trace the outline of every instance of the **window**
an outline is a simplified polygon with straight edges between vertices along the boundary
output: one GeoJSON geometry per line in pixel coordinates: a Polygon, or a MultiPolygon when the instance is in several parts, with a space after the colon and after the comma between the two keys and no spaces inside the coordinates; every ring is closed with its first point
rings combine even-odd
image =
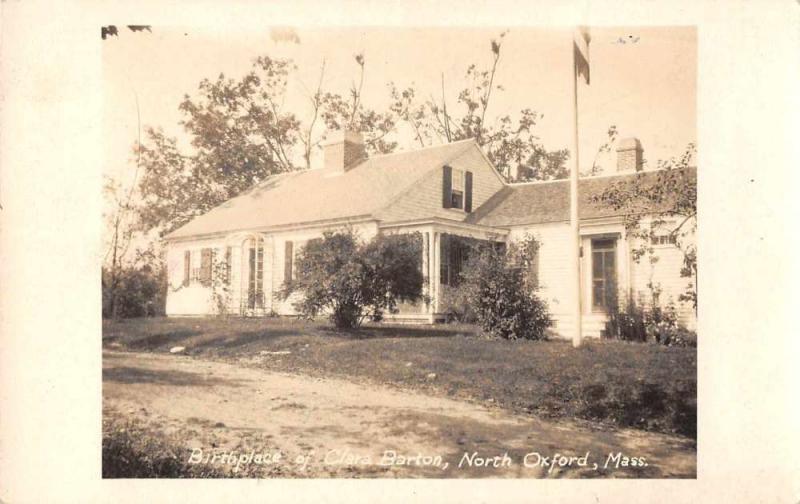
{"type": "Polygon", "coordinates": [[[461,170],[453,170],[452,175],[451,204],[451,208],[463,209],[464,204],[464,172],[461,170]]]}
{"type": "Polygon", "coordinates": [[[263,268],[264,246],[263,239],[258,238],[249,240],[248,253],[248,309],[263,308],[263,268]]]}
{"type": "Polygon", "coordinates": [[[671,234],[657,235],[652,236],[651,241],[652,245],[656,246],[673,245],[677,244],[676,235],[669,233],[671,234]]]}
{"type": "Polygon", "coordinates": [[[441,247],[440,270],[440,282],[441,284],[455,287],[459,285],[461,280],[461,273],[468,258],[468,246],[460,239],[452,235],[442,235],[441,247]]]}
{"type": "Polygon", "coordinates": [[[200,260],[199,256],[200,250],[192,250],[191,253],[191,276],[190,280],[192,283],[200,281],[201,273],[200,260]]]}
{"type": "Polygon", "coordinates": [[[677,239],[676,234],[672,232],[676,226],[676,222],[654,222],[651,229],[651,244],[654,246],[660,246],[677,245],[677,239]]]}
{"type": "Polygon", "coordinates": [[[616,299],[616,239],[594,239],[591,244],[592,250],[592,289],[593,309],[598,310],[605,310],[614,306],[616,299]]]}

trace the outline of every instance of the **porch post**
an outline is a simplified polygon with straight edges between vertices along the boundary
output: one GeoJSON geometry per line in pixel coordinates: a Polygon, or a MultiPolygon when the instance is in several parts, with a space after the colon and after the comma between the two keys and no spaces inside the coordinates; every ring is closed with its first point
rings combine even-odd
{"type": "Polygon", "coordinates": [[[441,233],[434,231],[432,234],[432,248],[431,252],[432,262],[431,275],[432,279],[431,283],[432,293],[431,295],[432,299],[431,305],[432,313],[437,313],[439,308],[440,286],[441,247],[441,233]]]}
{"type": "MultiPolygon", "coordinates": [[[[424,285],[424,289],[423,293],[429,297],[431,297],[430,272],[429,273],[430,263],[429,259],[430,253],[430,233],[426,231],[422,233],[422,238],[423,238],[421,254],[422,254],[422,272],[424,285]]],[[[424,313],[430,313],[430,302],[424,306],[424,313]]]]}

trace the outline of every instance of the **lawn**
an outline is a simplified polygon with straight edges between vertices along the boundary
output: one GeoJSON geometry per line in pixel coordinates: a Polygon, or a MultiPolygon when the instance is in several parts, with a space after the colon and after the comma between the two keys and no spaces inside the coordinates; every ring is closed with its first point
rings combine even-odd
{"type": "Polygon", "coordinates": [[[353,331],[339,331],[327,323],[278,318],[266,319],[217,318],[201,319],[189,318],[179,319],[153,318],[103,322],[103,345],[113,349],[164,353],[174,346],[185,346],[187,354],[220,359],[272,370],[318,376],[335,376],[423,391],[430,394],[476,401],[522,413],[551,418],[567,417],[601,422],[606,424],[696,437],[696,349],[610,341],[589,341],[577,350],[564,341],[533,342],[492,340],[481,337],[476,327],[455,325],[417,326],[372,325],[353,331]]]}

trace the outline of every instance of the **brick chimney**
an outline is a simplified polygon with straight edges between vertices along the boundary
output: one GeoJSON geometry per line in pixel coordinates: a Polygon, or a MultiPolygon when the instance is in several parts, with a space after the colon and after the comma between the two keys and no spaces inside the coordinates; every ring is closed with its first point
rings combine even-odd
{"type": "Polygon", "coordinates": [[[640,141],[634,137],[621,139],[617,148],[617,172],[626,172],[641,171],[643,167],[643,150],[640,141]]]}
{"type": "Polygon", "coordinates": [[[333,132],[330,136],[327,142],[323,143],[324,155],[324,169],[331,172],[345,172],[367,158],[366,152],[363,139],[360,133],[345,130],[333,132]]]}

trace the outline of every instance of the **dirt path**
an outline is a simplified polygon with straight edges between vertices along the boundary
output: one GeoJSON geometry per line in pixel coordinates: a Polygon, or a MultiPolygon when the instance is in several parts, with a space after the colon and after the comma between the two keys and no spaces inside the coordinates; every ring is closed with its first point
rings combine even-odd
{"type": "Polygon", "coordinates": [[[270,466],[283,468],[273,474],[315,477],[338,476],[387,477],[696,477],[696,451],[689,439],[632,430],[612,430],[570,421],[545,421],[472,404],[344,381],[283,374],[183,356],[112,352],[103,352],[104,408],[126,418],[133,418],[167,434],[178,434],[197,458],[234,451],[239,455],[281,453],[281,458],[270,466]],[[542,465],[546,458],[564,465],[542,465]]]}

